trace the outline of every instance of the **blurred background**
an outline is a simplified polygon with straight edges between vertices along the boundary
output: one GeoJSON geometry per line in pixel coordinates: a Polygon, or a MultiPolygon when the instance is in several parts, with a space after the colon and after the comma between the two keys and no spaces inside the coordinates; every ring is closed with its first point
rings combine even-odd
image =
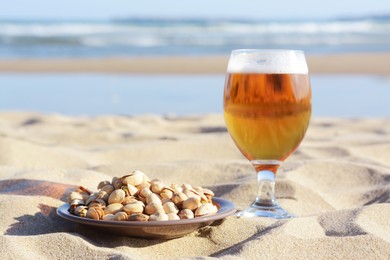
{"type": "MultiPolygon", "coordinates": [[[[193,74],[175,67],[169,74],[149,74],[146,67],[143,71],[122,73],[119,62],[109,73],[81,68],[77,70],[49,70],[44,66],[35,65],[34,69],[17,69],[32,61],[45,61],[47,65],[52,61],[64,60],[76,64],[84,60],[91,60],[98,65],[109,59],[120,59],[159,58],[167,59],[164,66],[170,66],[170,57],[223,57],[226,62],[232,49],[243,48],[272,48],[304,50],[307,56],[331,57],[390,53],[390,2],[384,0],[362,1],[343,1],[329,0],[324,3],[315,3],[305,0],[292,2],[279,0],[262,3],[250,0],[234,1],[165,1],[151,0],[134,3],[120,0],[114,2],[69,0],[57,3],[47,0],[37,0],[33,2],[15,1],[1,1],[0,16],[0,107],[1,111],[18,110],[76,115],[123,114],[142,114],[146,113],[179,114],[221,113],[222,109],[222,90],[224,82],[224,66],[206,74],[193,74]]],[[[346,74],[321,72],[321,68],[316,70],[320,74],[312,74],[313,98],[313,114],[319,116],[390,116],[390,106],[385,98],[390,96],[390,78],[379,69],[377,74],[372,67],[390,65],[383,59],[359,66],[370,68],[366,73],[360,69],[353,73],[346,74]]],[[[200,62],[196,66],[206,66],[200,62]]]]}

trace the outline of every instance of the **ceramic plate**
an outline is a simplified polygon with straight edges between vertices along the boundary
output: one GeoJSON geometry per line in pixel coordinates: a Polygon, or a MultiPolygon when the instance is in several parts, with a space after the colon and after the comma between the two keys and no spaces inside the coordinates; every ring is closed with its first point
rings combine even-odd
{"type": "Polygon", "coordinates": [[[183,236],[205,226],[212,224],[214,221],[222,219],[235,213],[236,211],[234,204],[231,202],[222,198],[214,197],[213,201],[219,208],[218,212],[212,215],[191,219],[182,220],[164,221],[139,222],[131,221],[117,221],[95,220],[87,218],[84,218],[73,215],[68,212],[69,204],[64,204],[57,209],[57,214],[61,217],[70,221],[100,229],[111,233],[135,237],[162,239],[168,239],[183,236]]]}

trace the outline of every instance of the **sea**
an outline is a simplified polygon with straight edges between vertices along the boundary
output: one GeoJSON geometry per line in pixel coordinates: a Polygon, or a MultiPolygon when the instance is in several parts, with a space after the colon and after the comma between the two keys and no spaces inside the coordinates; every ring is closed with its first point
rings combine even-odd
{"type": "MultiPolygon", "coordinates": [[[[266,20],[186,19],[148,18],[114,19],[107,21],[32,21],[0,20],[0,59],[27,59],[125,57],[186,55],[188,56],[229,55],[232,49],[243,48],[262,48],[299,49],[311,54],[375,52],[390,52],[390,15],[388,16],[370,16],[350,18],[338,18],[323,20],[266,20]]],[[[44,113],[58,113],[68,115],[95,116],[105,114],[135,115],[142,114],[185,115],[192,114],[221,113],[224,75],[150,75],[77,73],[79,74],[52,74],[0,73],[0,111],[34,111],[44,113]]],[[[390,117],[390,76],[360,75],[311,75],[314,116],[361,117],[390,117]]]]}
{"type": "Polygon", "coordinates": [[[115,19],[103,21],[61,21],[0,20],[0,58],[93,57],[116,56],[145,56],[168,55],[228,55],[232,49],[243,48],[258,48],[299,49],[309,53],[377,52],[390,50],[390,16],[382,16],[373,16],[325,19],[319,20],[251,20],[207,19],[134,18],[128,19],[115,19]]]}

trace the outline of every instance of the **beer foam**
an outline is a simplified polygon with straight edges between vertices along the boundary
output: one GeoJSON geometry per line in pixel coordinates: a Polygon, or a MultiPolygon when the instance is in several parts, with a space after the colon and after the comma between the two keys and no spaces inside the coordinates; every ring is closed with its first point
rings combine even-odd
{"type": "Polygon", "coordinates": [[[283,50],[255,50],[249,49],[247,50],[233,50],[231,54],[227,69],[227,73],[252,73],[285,74],[308,74],[308,68],[303,51],[283,50]]]}

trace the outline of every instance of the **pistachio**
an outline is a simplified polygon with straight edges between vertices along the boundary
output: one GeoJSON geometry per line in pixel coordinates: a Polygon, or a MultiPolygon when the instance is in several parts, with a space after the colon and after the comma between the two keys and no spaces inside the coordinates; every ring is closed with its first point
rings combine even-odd
{"type": "Polygon", "coordinates": [[[178,215],[180,218],[181,219],[190,219],[194,218],[194,214],[193,211],[192,211],[188,209],[183,209],[183,211],[182,209],[178,215]]]}
{"type": "Polygon", "coordinates": [[[104,213],[103,209],[102,209],[98,207],[91,207],[93,208],[89,208],[86,214],[86,217],[89,218],[97,220],[103,219],[104,215],[104,213]]]}
{"type": "Polygon", "coordinates": [[[121,211],[121,210],[123,206],[121,203],[112,203],[114,204],[110,204],[104,208],[104,214],[114,214],[120,211],[121,211]]]}
{"type": "Polygon", "coordinates": [[[94,207],[104,208],[106,205],[105,201],[101,199],[97,198],[91,202],[88,206],[89,208],[94,207]]]}
{"type": "Polygon", "coordinates": [[[97,189],[99,189],[99,190],[106,185],[112,184],[109,182],[111,181],[104,180],[106,181],[102,181],[98,184],[97,189]]]}
{"type": "Polygon", "coordinates": [[[109,194],[105,191],[104,190],[100,190],[97,195],[96,198],[98,198],[104,200],[106,202],[107,202],[110,194],[109,194]]]}
{"type": "Polygon", "coordinates": [[[155,193],[160,194],[165,186],[164,184],[158,181],[159,182],[152,182],[150,187],[151,191],[155,193]]]}
{"type": "Polygon", "coordinates": [[[125,191],[127,197],[128,196],[136,196],[138,193],[139,192],[137,188],[134,186],[130,184],[125,185],[120,188],[125,191]]]}
{"type": "Polygon", "coordinates": [[[151,184],[149,182],[145,182],[145,181],[139,185],[135,186],[138,190],[139,191],[140,191],[144,188],[150,189],[151,184]]]}
{"type": "Polygon", "coordinates": [[[127,213],[126,213],[122,211],[118,212],[114,215],[114,220],[119,221],[125,221],[129,218],[128,217],[127,213]]]}
{"type": "Polygon", "coordinates": [[[183,200],[182,208],[185,209],[195,210],[200,206],[202,205],[200,201],[200,198],[194,197],[189,197],[189,198],[184,201],[183,200]]]}
{"type": "Polygon", "coordinates": [[[182,208],[183,201],[185,201],[188,197],[182,192],[177,192],[179,193],[174,193],[171,199],[174,204],[175,202],[175,204],[178,208],[182,208]]]}
{"type": "Polygon", "coordinates": [[[174,190],[175,193],[182,192],[182,188],[178,185],[176,184],[172,184],[171,183],[170,188],[174,190]]]}
{"type": "Polygon", "coordinates": [[[81,193],[74,191],[73,191],[69,193],[68,198],[68,203],[70,203],[74,200],[78,199],[79,200],[84,200],[84,199],[81,193]]]}
{"type": "Polygon", "coordinates": [[[149,215],[155,214],[157,211],[162,210],[163,212],[163,207],[161,203],[152,202],[148,204],[145,207],[145,213],[149,215]]]}
{"type": "Polygon", "coordinates": [[[139,200],[135,199],[137,198],[133,196],[127,196],[123,199],[122,204],[123,205],[127,205],[125,204],[133,203],[139,200]]]}
{"type": "Polygon", "coordinates": [[[121,178],[124,185],[125,184],[130,184],[134,186],[141,185],[139,184],[143,183],[144,178],[144,174],[141,172],[136,170],[132,173],[121,178]]]}
{"type": "Polygon", "coordinates": [[[115,189],[113,185],[109,184],[108,184],[104,186],[100,189],[100,191],[104,191],[108,194],[112,194],[110,193],[113,192],[115,189]]]}
{"type": "Polygon", "coordinates": [[[116,189],[120,189],[124,184],[121,179],[115,179],[112,184],[112,186],[116,189]]]}
{"type": "Polygon", "coordinates": [[[162,190],[160,194],[161,197],[163,198],[167,198],[171,199],[173,195],[174,191],[175,192],[172,188],[165,186],[162,190]]]}
{"type": "Polygon", "coordinates": [[[133,214],[129,216],[128,219],[130,221],[147,221],[149,220],[149,216],[144,214],[133,214]]]}
{"type": "Polygon", "coordinates": [[[209,189],[203,189],[203,193],[206,197],[209,203],[210,202],[211,204],[212,200],[213,195],[214,197],[214,192],[209,189]]]}
{"type": "Polygon", "coordinates": [[[152,203],[152,202],[161,204],[161,200],[159,196],[158,195],[154,193],[151,193],[147,195],[146,199],[146,203],[148,204],[152,203]]]}
{"type": "Polygon", "coordinates": [[[88,207],[86,206],[79,206],[74,209],[74,214],[81,217],[86,217],[86,214],[88,210],[88,207]]]}
{"type": "Polygon", "coordinates": [[[106,214],[108,215],[104,215],[103,220],[107,220],[108,221],[114,220],[114,215],[112,214],[106,214]]]}
{"type": "Polygon", "coordinates": [[[154,214],[150,215],[149,220],[150,221],[167,221],[168,219],[168,215],[165,213],[161,212],[157,212],[154,214]]]}
{"type": "Polygon", "coordinates": [[[195,213],[195,217],[199,217],[211,214],[214,214],[218,212],[218,210],[216,206],[211,203],[206,203],[204,204],[203,204],[199,207],[196,209],[195,213]]]}
{"type": "Polygon", "coordinates": [[[167,216],[168,216],[168,220],[180,220],[180,217],[175,213],[168,213],[167,216]]]}
{"type": "Polygon", "coordinates": [[[117,203],[121,203],[125,197],[125,191],[124,191],[121,189],[117,189],[113,191],[110,195],[108,199],[108,203],[110,204],[117,203]]]}
{"type": "Polygon", "coordinates": [[[163,208],[166,214],[167,212],[167,214],[172,213],[177,214],[179,211],[175,204],[173,202],[169,201],[170,202],[167,202],[163,204],[163,208]]]}
{"type": "Polygon", "coordinates": [[[139,214],[143,212],[144,211],[144,207],[143,203],[133,202],[135,203],[129,203],[122,207],[122,210],[128,214],[128,215],[135,214],[139,214]]]}

